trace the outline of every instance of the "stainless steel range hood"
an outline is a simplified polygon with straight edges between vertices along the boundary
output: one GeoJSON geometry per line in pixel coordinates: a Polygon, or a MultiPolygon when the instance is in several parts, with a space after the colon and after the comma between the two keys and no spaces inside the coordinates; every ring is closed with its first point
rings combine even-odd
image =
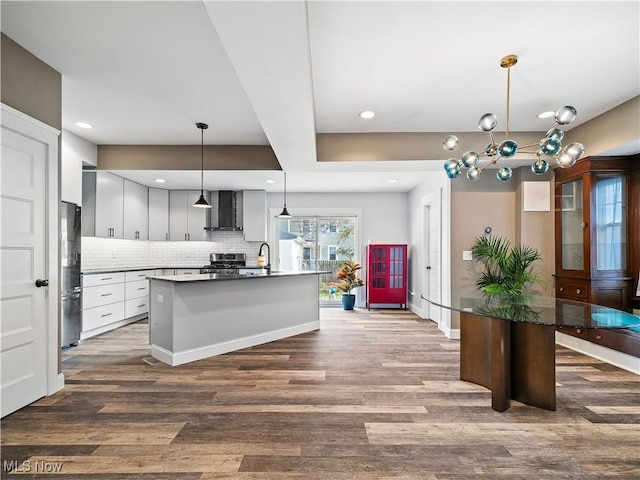
{"type": "Polygon", "coordinates": [[[207,230],[218,231],[242,231],[242,226],[237,226],[237,209],[236,205],[237,197],[237,192],[233,191],[222,190],[217,192],[218,194],[217,210],[218,214],[218,225],[216,226],[208,227],[207,230]]]}

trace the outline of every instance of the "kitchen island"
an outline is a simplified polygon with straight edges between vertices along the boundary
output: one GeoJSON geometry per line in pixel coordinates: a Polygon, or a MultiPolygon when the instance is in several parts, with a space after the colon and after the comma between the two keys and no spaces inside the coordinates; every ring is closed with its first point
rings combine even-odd
{"type": "Polygon", "coordinates": [[[202,274],[159,276],[150,276],[150,303],[149,322],[151,354],[154,358],[173,366],[179,365],[315,330],[320,329],[318,287],[319,275],[329,272],[307,271],[303,272],[278,272],[247,274],[202,274]]]}

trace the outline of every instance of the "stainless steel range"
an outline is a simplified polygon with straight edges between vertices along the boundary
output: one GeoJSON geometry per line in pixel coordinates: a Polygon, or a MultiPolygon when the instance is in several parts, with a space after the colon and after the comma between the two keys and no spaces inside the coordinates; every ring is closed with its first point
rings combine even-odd
{"type": "Polygon", "coordinates": [[[240,268],[246,266],[246,254],[242,253],[210,253],[210,264],[204,266],[200,269],[200,273],[231,274],[238,274],[240,268]]]}

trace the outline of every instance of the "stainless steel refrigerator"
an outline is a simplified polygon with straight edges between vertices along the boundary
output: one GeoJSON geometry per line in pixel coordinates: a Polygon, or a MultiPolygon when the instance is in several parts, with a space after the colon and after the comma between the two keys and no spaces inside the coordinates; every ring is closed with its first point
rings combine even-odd
{"type": "Polygon", "coordinates": [[[72,203],[62,202],[60,214],[61,228],[60,232],[61,286],[61,346],[66,347],[77,344],[80,338],[82,323],[82,300],[81,277],[81,207],[72,203]]]}

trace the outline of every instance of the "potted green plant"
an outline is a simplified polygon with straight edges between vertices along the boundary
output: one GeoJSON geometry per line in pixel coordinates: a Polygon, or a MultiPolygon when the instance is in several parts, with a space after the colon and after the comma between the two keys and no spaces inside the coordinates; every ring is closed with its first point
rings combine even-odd
{"type": "Polygon", "coordinates": [[[360,264],[352,260],[346,260],[343,266],[339,271],[336,278],[341,281],[338,285],[338,289],[343,292],[342,299],[343,308],[346,310],[353,310],[355,302],[355,294],[350,293],[353,289],[364,285],[364,283],[357,273],[361,268],[360,264]]]}
{"type": "Polygon", "coordinates": [[[545,287],[545,283],[534,270],[532,264],[541,258],[540,252],[535,248],[523,245],[512,246],[508,239],[489,235],[475,238],[472,248],[472,255],[475,260],[483,263],[484,268],[476,282],[477,287],[488,294],[522,294],[525,287],[531,284],[538,284],[545,287]]]}

